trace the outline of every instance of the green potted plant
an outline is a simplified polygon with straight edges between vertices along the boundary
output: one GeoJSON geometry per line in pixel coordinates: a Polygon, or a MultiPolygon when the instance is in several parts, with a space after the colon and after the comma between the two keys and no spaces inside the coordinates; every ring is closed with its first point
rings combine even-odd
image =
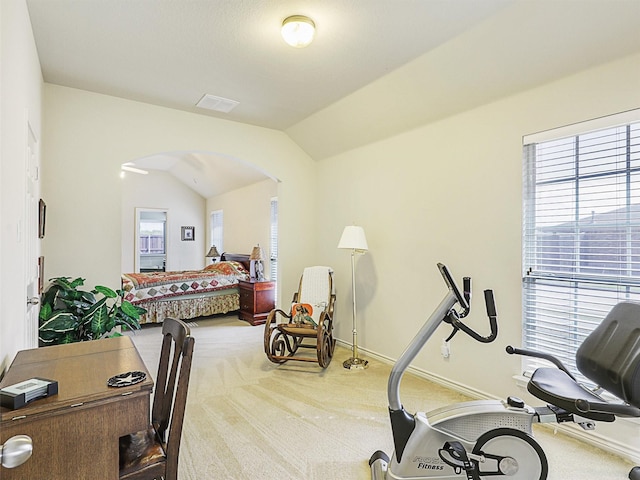
{"type": "Polygon", "coordinates": [[[91,291],[86,291],[79,288],[84,285],[84,278],[69,279],[72,277],[57,277],[52,279],[43,295],[41,308],[39,316],[39,344],[43,346],[91,340],[121,335],[113,329],[119,326],[125,329],[140,329],[139,316],[147,312],[144,308],[138,307],[123,299],[121,290],[115,291],[105,286],[97,286],[91,291]]]}

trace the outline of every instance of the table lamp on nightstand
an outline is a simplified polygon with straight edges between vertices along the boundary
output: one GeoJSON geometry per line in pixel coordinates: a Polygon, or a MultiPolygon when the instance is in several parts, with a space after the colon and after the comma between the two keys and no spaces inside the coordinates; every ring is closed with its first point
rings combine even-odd
{"type": "Polygon", "coordinates": [[[252,280],[260,281],[264,281],[264,271],[263,266],[264,252],[262,248],[259,244],[255,247],[254,247],[250,255],[251,266],[250,275],[252,280]]]}
{"type": "Polygon", "coordinates": [[[217,249],[215,245],[212,245],[210,249],[206,256],[206,258],[212,258],[212,263],[215,263],[216,259],[217,258],[221,257],[221,256],[217,249]]]}

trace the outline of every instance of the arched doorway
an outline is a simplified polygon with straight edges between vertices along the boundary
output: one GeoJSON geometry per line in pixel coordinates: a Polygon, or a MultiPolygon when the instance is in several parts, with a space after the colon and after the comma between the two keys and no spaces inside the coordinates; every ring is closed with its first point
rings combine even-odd
{"type": "Polygon", "coordinates": [[[135,213],[144,210],[165,212],[166,228],[164,264],[167,270],[183,270],[202,267],[206,262],[205,256],[212,243],[210,221],[212,211],[222,209],[224,213],[224,249],[236,253],[249,253],[258,242],[273,256],[270,246],[273,241],[272,201],[277,197],[278,181],[244,161],[209,152],[190,151],[157,153],[125,163],[122,173],[122,245],[121,268],[123,272],[138,271],[142,262],[139,261],[140,248],[136,246],[137,233],[139,222],[135,213]],[[185,227],[194,233],[193,238],[183,239],[182,233],[185,227]]]}

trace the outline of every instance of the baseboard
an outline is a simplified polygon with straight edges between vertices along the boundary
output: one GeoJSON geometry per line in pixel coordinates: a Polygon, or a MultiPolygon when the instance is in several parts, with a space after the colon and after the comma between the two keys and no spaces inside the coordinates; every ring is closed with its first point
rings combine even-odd
{"type": "MultiPolygon", "coordinates": [[[[585,431],[575,425],[541,424],[546,428],[556,430],[585,443],[623,458],[635,464],[640,463],[640,448],[619,441],[611,437],[602,435],[595,431],[585,431]]],[[[420,368],[409,366],[407,371],[419,377],[430,381],[449,389],[475,399],[500,399],[485,392],[451,380],[445,377],[432,373],[420,368]]],[[[369,357],[390,365],[394,364],[396,359],[391,358],[358,346],[358,350],[364,353],[369,357]]],[[[617,423],[631,423],[635,429],[640,429],[640,420],[632,418],[621,418],[616,420],[617,423]]],[[[527,379],[514,377],[517,385],[521,386],[526,385],[527,379]]],[[[350,349],[352,344],[337,339],[338,344],[350,349]]]]}

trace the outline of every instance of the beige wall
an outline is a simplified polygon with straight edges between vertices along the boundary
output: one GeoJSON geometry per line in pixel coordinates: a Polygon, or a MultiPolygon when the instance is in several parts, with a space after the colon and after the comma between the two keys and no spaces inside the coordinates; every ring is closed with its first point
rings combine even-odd
{"type": "MultiPolygon", "coordinates": [[[[278,195],[278,182],[268,179],[230,192],[213,197],[207,200],[207,235],[210,236],[210,215],[214,210],[223,210],[223,249],[228,252],[235,253],[251,253],[252,248],[259,243],[268,257],[270,249],[270,200],[278,195]]],[[[264,263],[267,277],[269,270],[269,263],[267,259],[264,263]]],[[[207,237],[207,247],[211,247],[211,239],[207,237]]],[[[218,246],[220,253],[224,252],[218,246]]]]}
{"type": "MultiPolygon", "coordinates": [[[[468,322],[486,335],[488,328],[482,292],[489,287],[495,291],[500,329],[498,340],[490,345],[479,344],[459,333],[452,343],[452,355],[445,361],[438,348],[451,329],[441,326],[430,344],[418,357],[413,365],[466,388],[502,398],[514,394],[526,397],[526,392],[517,388],[512,377],[521,373],[521,361],[504,353],[506,344],[521,345],[521,285],[522,135],[640,107],[640,54],[502,100],[320,162],[318,180],[321,185],[331,185],[331,193],[319,201],[319,218],[327,219],[318,231],[319,258],[335,266],[338,291],[337,338],[349,339],[351,324],[351,292],[348,254],[335,249],[342,227],[353,222],[364,227],[370,251],[357,260],[358,296],[358,335],[360,348],[396,359],[446,292],[435,263],[446,262],[459,282],[462,276],[473,277],[474,302],[468,322]]],[[[620,438],[620,443],[640,454],[638,436],[620,438]]],[[[628,427],[618,420],[615,427],[619,432],[628,427]]],[[[598,426],[600,435],[612,427],[598,426]]],[[[420,408],[419,404],[406,406],[409,410],[420,408]]],[[[603,446],[615,444],[608,437],[603,446]]]]}
{"type": "MultiPolygon", "coordinates": [[[[364,226],[371,251],[357,261],[359,338],[361,347],[395,359],[445,293],[435,262],[447,263],[458,279],[467,275],[474,279],[474,310],[468,321],[483,331],[487,328],[482,292],[487,287],[495,290],[501,330],[498,341],[489,346],[477,344],[461,335],[455,339],[452,357],[447,362],[440,357],[439,348],[428,349],[415,362],[418,366],[479,390],[501,396],[513,391],[512,375],[519,373],[519,359],[503,354],[505,344],[521,344],[521,283],[522,135],[592,118],[640,107],[640,56],[633,56],[417,129],[319,162],[319,183],[332,185],[332,193],[319,202],[319,217],[327,219],[325,227],[318,230],[320,254],[336,267],[340,312],[348,312],[350,303],[349,256],[334,249],[342,227],[353,222],[364,226]]],[[[345,313],[338,324],[338,337],[348,338],[350,315],[345,313]]],[[[442,327],[434,341],[437,347],[448,330],[442,327]]]]}
{"type": "Polygon", "coordinates": [[[313,259],[315,241],[314,224],[308,213],[315,208],[314,186],[301,185],[296,179],[315,175],[316,164],[281,132],[212,118],[48,84],[45,88],[45,112],[43,192],[49,207],[50,228],[44,242],[47,276],[66,275],[83,275],[89,284],[118,285],[121,262],[121,195],[120,164],[161,151],[183,151],[196,150],[221,154],[244,161],[281,180],[279,194],[282,204],[280,220],[283,256],[282,267],[284,288],[293,289],[298,280],[289,280],[313,259]],[[306,223],[302,235],[298,229],[299,217],[306,223]]]}
{"type": "Polygon", "coordinates": [[[147,175],[132,173],[121,173],[122,203],[121,272],[134,272],[134,264],[136,224],[136,208],[167,210],[166,266],[167,270],[179,270],[198,269],[204,266],[206,250],[205,208],[206,202],[200,195],[167,172],[150,170],[147,175]],[[195,241],[181,241],[181,226],[195,226],[195,241]]]}
{"type": "MultiPolygon", "coordinates": [[[[161,151],[197,150],[223,154],[245,161],[279,179],[281,275],[283,298],[295,290],[302,267],[311,264],[328,264],[335,268],[338,293],[336,336],[350,342],[350,266],[348,253],[335,248],[344,225],[355,223],[364,226],[371,250],[358,260],[359,341],[362,348],[395,359],[445,292],[434,262],[446,262],[458,279],[467,274],[474,278],[475,302],[469,322],[480,330],[487,331],[481,292],[487,287],[495,290],[501,328],[498,341],[491,345],[478,345],[460,335],[454,340],[451,359],[444,361],[434,347],[418,356],[415,365],[466,387],[500,397],[516,391],[511,377],[520,372],[520,361],[503,353],[506,343],[521,344],[521,136],[534,132],[640,107],[640,55],[632,56],[529,91],[315,163],[283,133],[52,85],[45,85],[42,142],[42,194],[49,208],[47,235],[43,243],[47,275],[85,275],[88,284],[118,284],[120,272],[122,226],[120,164],[161,151]]],[[[24,303],[22,286],[22,245],[16,233],[25,214],[21,210],[24,145],[21,140],[25,108],[39,127],[41,79],[24,1],[8,0],[0,3],[2,33],[1,98],[1,149],[0,326],[0,369],[5,367],[21,344],[24,303]]],[[[637,429],[626,431],[627,424],[616,421],[617,441],[637,449],[637,429]]],[[[437,346],[448,330],[441,329],[430,347],[437,346]]],[[[421,407],[407,404],[409,410],[421,407]]]]}

